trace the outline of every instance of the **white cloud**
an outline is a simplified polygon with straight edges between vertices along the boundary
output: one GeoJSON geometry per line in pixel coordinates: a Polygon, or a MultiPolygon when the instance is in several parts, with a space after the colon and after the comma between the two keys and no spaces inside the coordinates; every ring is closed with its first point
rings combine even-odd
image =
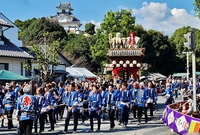
{"type": "Polygon", "coordinates": [[[122,5],[118,6],[119,9],[124,9],[129,10],[127,8],[122,5]]]}
{"type": "Polygon", "coordinates": [[[184,26],[190,26],[196,28],[200,28],[200,19],[194,16],[194,14],[190,13],[189,13],[184,9],[179,9],[175,8],[171,9],[169,7],[168,8],[166,3],[157,3],[153,2],[147,3],[148,2],[143,2],[142,7],[138,9],[134,8],[132,10],[133,16],[136,16],[136,24],[139,24],[143,26],[146,30],[152,29],[165,32],[163,33],[170,36],[171,36],[175,30],[184,26]]]}

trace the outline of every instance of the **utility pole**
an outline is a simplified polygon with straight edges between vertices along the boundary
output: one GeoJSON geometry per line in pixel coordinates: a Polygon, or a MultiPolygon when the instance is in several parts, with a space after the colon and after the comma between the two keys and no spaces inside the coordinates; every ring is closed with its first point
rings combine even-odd
{"type": "Polygon", "coordinates": [[[195,112],[197,111],[197,107],[196,92],[196,61],[195,46],[195,33],[193,29],[190,29],[190,32],[186,34],[184,34],[184,36],[187,40],[188,41],[184,43],[184,46],[188,48],[190,50],[192,50],[192,70],[193,74],[192,72],[193,80],[192,78],[193,82],[193,104],[194,102],[193,107],[193,111],[195,112]]]}

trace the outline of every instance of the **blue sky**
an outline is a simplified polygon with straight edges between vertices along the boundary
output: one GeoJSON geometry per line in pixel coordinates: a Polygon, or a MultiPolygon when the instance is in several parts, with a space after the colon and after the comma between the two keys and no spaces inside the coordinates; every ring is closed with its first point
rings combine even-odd
{"type": "Polygon", "coordinates": [[[104,16],[109,10],[116,11],[120,11],[121,8],[130,9],[133,11],[133,16],[136,16],[136,24],[140,24],[147,30],[152,29],[162,31],[166,35],[170,35],[178,28],[185,26],[189,26],[197,28],[200,28],[200,19],[194,16],[197,14],[194,11],[194,0],[73,0],[69,1],[67,0],[63,1],[59,0],[0,0],[2,4],[0,4],[0,12],[9,18],[13,23],[16,19],[25,20],[30,19],[34,17],[38,18],[43,17],[49,17],[55,15],[57,11],[56,6],[58,6],[60,2],[70,2],[72,7],[74,10],[72,13],[78,18],[83,25],[82,25],[81,29],[84,29],[85,23],[91,22],[95,24],[97,28],[98,28],[103,20],[104,16]]]}

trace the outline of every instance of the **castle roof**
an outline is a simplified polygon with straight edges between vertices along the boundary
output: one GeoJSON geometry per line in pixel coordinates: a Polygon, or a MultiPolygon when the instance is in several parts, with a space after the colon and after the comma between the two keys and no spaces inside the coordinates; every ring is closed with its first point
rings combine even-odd
{"type": "Polygon", "coordinates": [[[66,3],[62,3],[60,2],[59,6],[55,7],[58,9],[68,9],[72,11],[73,9],[72,10],[70,2],[66,3]]]}

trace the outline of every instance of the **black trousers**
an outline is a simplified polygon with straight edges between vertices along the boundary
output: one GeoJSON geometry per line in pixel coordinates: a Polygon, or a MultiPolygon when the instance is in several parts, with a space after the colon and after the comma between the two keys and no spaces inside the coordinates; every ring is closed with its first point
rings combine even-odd
{"type": "Polygon", "coordinates": [[[129,115],[129,111],[130,111],[128,107],[125,105],[123,106],[122,106],[120,110],[122,111],[120,111],[121,119],[121,123],[125,125],[129,124],[128,123],[129,115]]]}
{"type": "Polygon", "coordinates": [[[38,124],[38,120],[40,116],[36,116],[38,117],[34,120],[34,128],[36,134],[37,132],[38,124]]]}
{"type": "Polygon", "coordinates": [[[31,135],[32,131],[33,124],[33,120],[23,120],[25,121],[20,121],[19,123],[19,127],[21,131],[22,129],[21,134],[22,135],[22,134],[27,135],[31,135]]]}
{"type": "Polygon", "coordinates": [[[136,118],[137,114],[136,113],[138,105],[137,107],[137,105],[133,105],[132,109],[133,113],[133,118],[136,118]]]}
{"type": "Polygon", "coordinates": [[[52,111],[52,116],[54,124],[56,124],[57,120],[58,111],[57,108],[52,111]]]}
{"type": "Polygon", "coordinates": [[[67,132],[68,130],[69,122],[72,115],[73,115],[74,124],[74,128],[73,131],[76,131],[77,130],[78,122],[78,112],[76,111],[72,112],[72,111],[67,110],[67,115],[65,121],[65,126],[64,131],[67,132]]]}
{"type": "Polygon", "coordinates": [[[115,127],[114,118],[115,114],[114,116],[115,112],[115,110],[114,109],[110,109],[109,111],[108,109],[108,113],[110,122],[110,128],[114,128],[115,127]]]}
{"type": "Polygon", "coordinates": [[[63,117],[65,106],[64,105],[62,106],[58,106],[57,110],[58,108],[58,113],[60,117],[60,119],[63,119],[63,117]]]}
{"type": "Polygon", "coordinates": [[[145,122],[148,122],[147,109],[147,107],[139,107],[138,105],[138,122],[141,123],[141,118],[144,110],[145,119],[145,122]]]}
{"type": "Polygon", "coordinates": [[[173,100],[169,99],[167,99],[165,103],[165,105],[173,104],[172,103],[173,100]]]}
{"type": "MultiPolygon", "coordinates": [[[[87,110],[83,110],[80,114],[80,116],[82,120],[82,122],[85,122],[85,119],[89,117],[89,111],[87,110]]],[[[87,109],[89,108],[85,108],[83,109],[87,109]]]]}
{"type": "Polygon", "coordinates": [[[175,89],[175,98],[178,98],[178,89],[175,89]]]}
{"type": "Polygon", "coordinates": [[[48,112],[43,112],[45,113],[40,114],[40,120],[39,118],[40,122],[40,131],[44,131],[44,122],[48,114],[50,122],[51,126],[51,129],[54,130],[54,123],[52,115],[53,116],[52,114],[53,110],[49,110],[48,112]]]}
{"type": "Polygon", "coordinates": [[[93,130],[93,125],[94,127],[93,119],[96,118],[97,118],[98,126],[99,131],[100,130],[101,122],[101,114],[99,114],[98,115],[97,110],[90,110],[90,114],[89,112],[90,116],[90,125],[92,132],[93,130]]]}
{"type": "Polygon", "coordinates": [[[150,116],[153,116],[153,103],[148,103],[148,107],[150,110],[150,116]]]}
{"type": "Polygon", "coordinates": [[[14,128],[13,127],[13,119],[12,121],[13,110],[10,110],[5,112],[7,116],[8,120],[8,129],[14,128]]]}

